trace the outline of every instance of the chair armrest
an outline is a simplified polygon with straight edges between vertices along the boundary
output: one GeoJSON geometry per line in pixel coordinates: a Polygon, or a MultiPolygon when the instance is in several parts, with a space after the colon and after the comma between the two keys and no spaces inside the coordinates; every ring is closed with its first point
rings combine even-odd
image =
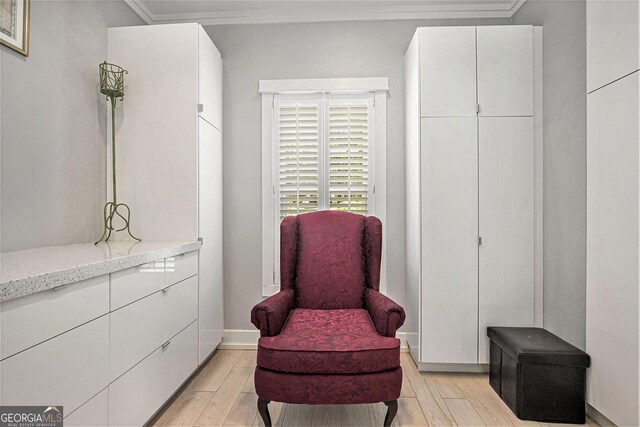
{"type": "Polygon", "coordinates": [[[294,304],[294,293],[293,289],[284,289],[254,306],[251,313],[251,321],[260,331],[260,336],[274,336],[280,333],[294,304]]]}
{"type": "Polygon", "coordinates": [[[369,288],[366,290],[365,299],[366,307],[378,333],[383,336],[394,337],[396,332],[403,324],[406,316],[402,307],[389,298],[375,290],[369,288]]]}

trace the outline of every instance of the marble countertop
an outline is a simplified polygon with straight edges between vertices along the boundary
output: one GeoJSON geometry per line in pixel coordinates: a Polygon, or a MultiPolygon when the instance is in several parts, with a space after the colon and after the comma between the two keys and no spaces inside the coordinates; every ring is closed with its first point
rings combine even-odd
{"type": "Polygon", "coordinates": [[[95,277],[169,257],[200,249],[201,245],[200,241],[176,242],[152,242],[115,241],[99,243],[97,246],[92,243],[40,248],[0,253],[0,302],[9,300],[95,277]]]}

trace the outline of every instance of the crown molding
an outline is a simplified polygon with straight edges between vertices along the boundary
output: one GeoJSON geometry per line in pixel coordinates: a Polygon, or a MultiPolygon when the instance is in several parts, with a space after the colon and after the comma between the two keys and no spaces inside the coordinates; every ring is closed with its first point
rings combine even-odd
{"type": "Polygon", "coordinates": [[[196,13],[162,14],[155,15],[148,8],[142,0],[123,0],[148,24],[162,24],[195,22],[204,25],[255,24],[330,22],[354,21],[397,20],[408,20],[488,18],[511,18],[526,0],[512,0],[508,3],[449,4],[440,4],[434,5],[422,4],[407,6],[380,6],[344,8],[337,10],[329,5],[319,8],[284,9],[280,8],[255,10],[251,9],[218,12],[196,13]]]}
{"type": "Polygon", "coordinates": [[[141,1],[133,0],[124,0],[125,3],[144,21],[148,24],[154,24],[154,16],[148,9],[141,1]]]}

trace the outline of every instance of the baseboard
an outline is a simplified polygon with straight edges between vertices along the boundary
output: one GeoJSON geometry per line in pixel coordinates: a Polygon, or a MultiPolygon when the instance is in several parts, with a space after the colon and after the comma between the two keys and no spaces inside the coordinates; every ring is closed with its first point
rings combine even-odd
{"type": "Polygon", "coordinates": [[[259,330],[256,329],[252,330],[237,330],[225,329],[222,341],[218,348],[221,349],[257,349],[257,343],[260,335],[259,330]]]}
{"type": "Polygon", "coordinates": [[[406,337],[406,333],[404,332],[396,332],[396,336],[399,340],[400,338],[401,346],[401,352],[409,352],[409,349],[407,345],[406,337]]]}
{"type": "MultiPolygon", "coordinates": [[[[223,339],[221,343],[218,347],[219,349],[256,350],[258,339],[260,335],[258,330],[239,330],[225,329],[223,339]]],[[[397,331],[396,336],[401,342],[401,352],[408,352],[408,348],[406,345],[406,333],[397,331]]]]}
{"type": "Polygon", "coordinates": [[[587,403],[587,409],[586,411],[587,415],[603,427],[617,426],[605,416],[596,409],[587,403]]]}
{"type": "Polygon", "coordinates": [[[421,363],[417,363],[417,367],[420,372],[448,372],[471,373],[485,373],[489,372],[489,364],[473,364],[451,363],[421,363]]]}

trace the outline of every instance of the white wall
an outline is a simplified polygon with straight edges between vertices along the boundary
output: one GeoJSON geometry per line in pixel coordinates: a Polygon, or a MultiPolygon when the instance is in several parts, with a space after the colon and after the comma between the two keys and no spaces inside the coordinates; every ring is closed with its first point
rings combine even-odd
{"type": "Polygon", "coordinates": [[[513,17],[513,23],[540,25],[544,27],[544,268],[544,327],[580,348],[585,348],[586,296],[586,21],[585,2],[567,0],[559,1],[527,0],[513,17]]]}
{"type": "Polygon", "coordinates": [[[387,219],[385,225],[387,232],[388,280],[388,294],[400,304],[404,303],[405,272],[404,107],[404,54],[417,26],[509,24],[508,20],[454,20],[448,21],[387,21],[265,25],[210,26],[205,28],[224,57],[224,219],[225,329],[254,329],[250,322],[250,311],[253,305],[261,300],[261,117],[260,96],[257,91],[259,79],[351,77],[390,77],[390,88],[388,100],[387,219]]]}
{"type": "Polygon", "coordinates": [[[102,223],[102,208],[106,200],[106,101],[99,93],[98,64],[107,58],[107,27],[144,24],[124,2],[31,1],[30,55],[28,59],[5,47],[0,47],[0,108],[2,112],[0,136],[1,178],[1,251],[8,251],[26,248],[94,241],[100,236],[102,223]]]}

